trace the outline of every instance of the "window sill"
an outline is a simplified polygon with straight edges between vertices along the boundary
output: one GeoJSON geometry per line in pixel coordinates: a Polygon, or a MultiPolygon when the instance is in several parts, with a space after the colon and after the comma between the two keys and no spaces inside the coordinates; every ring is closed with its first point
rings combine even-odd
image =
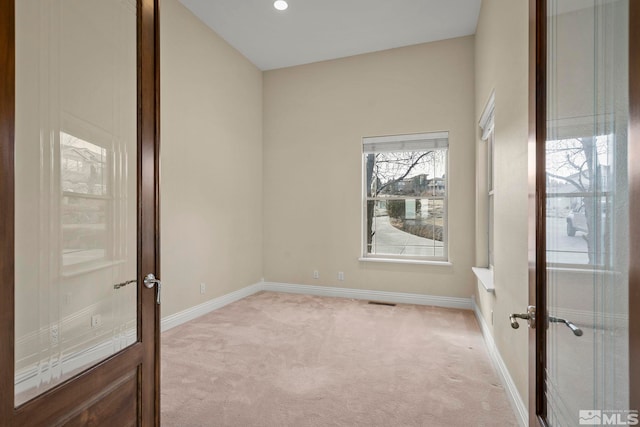
{"type": "Polygon", "coordinates": [[[480,267],[472,267],[472,270],[487,292],[495,293],[494,280],[494,274],[493,269],[480,267]]]}
{"type": "Polygon", "coordinates": [[[365,262],[390,263],[406,264],[429,265],[438,266],[449,267],[453,265],[450,261],[437,261],[410,259],[383,258],[378,258],[360,257],[358,261],[365,262]]]}

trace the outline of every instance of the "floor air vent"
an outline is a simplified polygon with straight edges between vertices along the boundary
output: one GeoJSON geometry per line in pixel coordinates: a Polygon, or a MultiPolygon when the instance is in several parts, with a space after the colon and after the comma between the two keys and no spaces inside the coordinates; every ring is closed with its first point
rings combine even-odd
{"type": "Polygon", "coordinates": [[[373,301],[369,301],[368,304],[376,305],[389,306],[393,307],[397,305],[394,303],[385,302],[373,301]]]}

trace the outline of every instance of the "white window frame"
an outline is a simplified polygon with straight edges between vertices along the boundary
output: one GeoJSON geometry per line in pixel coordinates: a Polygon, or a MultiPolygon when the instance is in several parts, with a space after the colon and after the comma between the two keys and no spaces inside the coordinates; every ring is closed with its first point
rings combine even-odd
{"type": "Polygon", "coordinates": [[[487,143],[487,160],[486,164],[487,168],[487,222],[486,226],[487,232],[487,256],[488,268],[493,270],[494,266],[495,244],[494,226],[495,208],[495,134],[494,130],[495,126],[495,92],[492,91],[479,122],[479,125],[482,131],[481,140],[487,143]]]}
{"type": "Polygon", "coordinates": [[[449,258],[448,208],[449,190],[449,133],[445,131],[425,133],[372,137],[363,137],[362,142],[362,213],[361,254],[360,261],[388,262],[445,265],[451,265],[449,258]],[[435,256],[398,255],[388,254],[374,254],[368,253],[367,237],[368,233],[367,226],[367,202],[372,200],[415,199],[415,196],[377,198],[368,196],[366,169],[366,155],[378,150],[391,151],[415,150],[422,149],[426,150],[433,149],[445,150],[444,178],[444,196],[428,196],[430,198],[443,200],[443,256],[435,256]]]}

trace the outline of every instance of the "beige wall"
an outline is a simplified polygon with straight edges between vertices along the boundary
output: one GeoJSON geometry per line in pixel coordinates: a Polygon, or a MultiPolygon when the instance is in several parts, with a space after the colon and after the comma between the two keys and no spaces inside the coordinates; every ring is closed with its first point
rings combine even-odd
{"type": "Polygon", "coordinates": [[[470,269],[474,261],[474,157],[474,40],[471,36],[312,64],[264,72],[264,185],[264,278],[268,281],[462,297],[469,297],[473,292],[474,280],[470,269]],[[361,251],[361,162],[361,137],[431,131],[450,131],[449,203],[450,267],[366,262],[358,261],[361,251]],[[338,271],[345,272],[345,281],[337,281],[338,271]],[[313,270],[320,271],[320,279],[312,279],[313,270]]]}
{"type": "Polygon", "coordinates": [[[162,184],[161,217],[163,300],[162,315],[166,316],[260,281],[262,268],[262,74],[256,67],[207,27],[176,0],[161,0],[161,139],[161,180],[162,184]],[[199,288],[202,282],[206,283],[206,293],[202,295],[199,288]]]}
{"type": "Polygon", "coordinates": [[[528,404],[528,353],[527,328],[512,330],[508,320],[509,313],[526,311],[528,301],[527,254],[527,162],[528,112],[528,2],[507,0],[483,0],[475,41],[475,79],[476,97],[475,122],[478,136],[476,141],[477,161],[476,165],[478,200],[476,214],[476,261],[479,266],[487,266],[486,144],[480,141],[478,122],[493,89],[495,92],[495,244],[494,265],[495,295],[487,293],[481,285],[477,286],[476,297],[483,315],[491,331],[499,351],[506,364],[524,402],[528,404]]]}

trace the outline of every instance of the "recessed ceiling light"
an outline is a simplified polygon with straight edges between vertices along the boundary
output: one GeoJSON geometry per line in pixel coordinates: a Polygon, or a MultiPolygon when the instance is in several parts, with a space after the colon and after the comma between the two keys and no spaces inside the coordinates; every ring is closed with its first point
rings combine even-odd
{"type": "Polygon", "coordinates": [[[286,10],[288,7],[288,3],[284,0],[277,0],[274,2],[274,6],[277,10],[282,11],[286,10]]]}

